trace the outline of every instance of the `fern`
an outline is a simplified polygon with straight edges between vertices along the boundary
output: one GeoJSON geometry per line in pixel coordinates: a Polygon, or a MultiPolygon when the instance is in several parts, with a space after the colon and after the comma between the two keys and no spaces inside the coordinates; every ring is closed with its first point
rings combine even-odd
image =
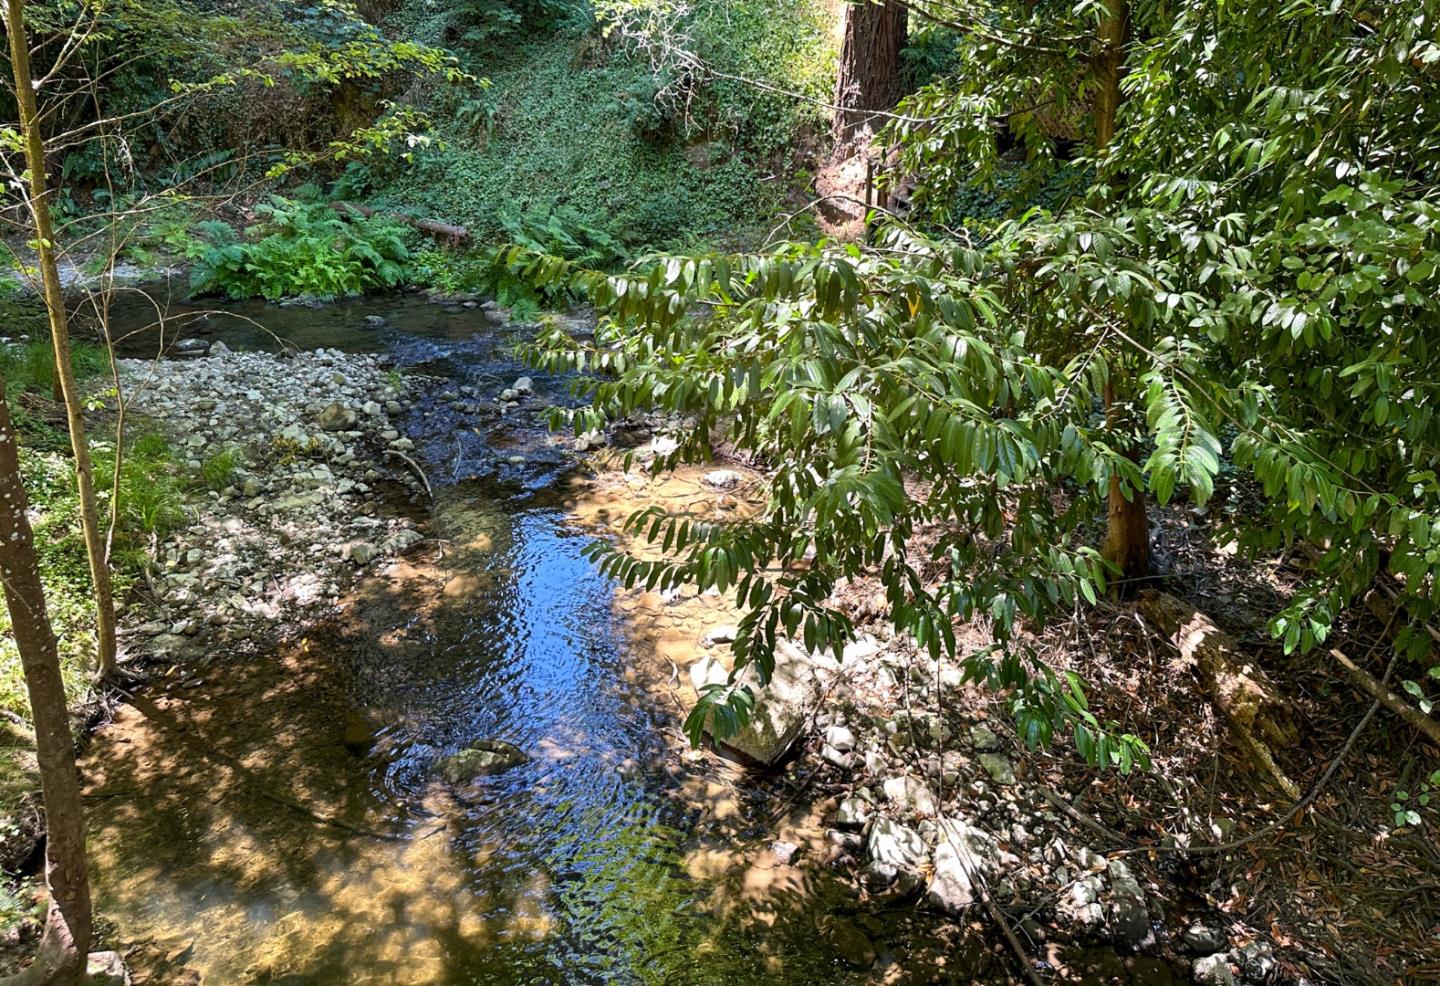
{"type": "MultiPolygon", "coordinates": [[[[327,299],[402,285],[410,276],[411,254],[405,228],[390,220],[342,215],[325,204],[275,196],[254,209],[260,222],[246,230],[243,240],[225,225],[201,231],[207,245],[200,253],[192,277],[192,291],[197,294],[221,292],[233,298],[262,297],[271,300],[298,295],[327,299]]],[[[318,189],[311,187],[308,194],[318,194],[318,189]]]]}

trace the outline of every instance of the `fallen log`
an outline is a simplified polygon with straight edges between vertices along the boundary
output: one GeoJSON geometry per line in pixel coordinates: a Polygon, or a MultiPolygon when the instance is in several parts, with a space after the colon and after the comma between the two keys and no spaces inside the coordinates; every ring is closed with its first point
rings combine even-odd
{"type": "Polygon", "coordinates": [[[339,212],[351,212],[369,218],[377,215],[403,223],[428,234],[444,240],[451,246],[457,246],[471,241],[471,234],[465,227],[435,220],[411,216],[401,213],[340,201],[331,202],[331,208],[339,212]]]}
{"type": "Polygon", "coordinates": [[[1299,798],[1299,787],[1280,769],[1273,756],[1271,746],[1291,746],[1298,740],[1298,732],[1287,717],[1287,702],[1266,674],[1243,654],[1234,639],[1203,614],[1173,595],[1152,590],[1142,593],[1137,606],[1145,618],[1176,647],[1184,662],[1193,668],[1199,680],[1230,725],[1233,734],[1289,797],[1299,798]]]}

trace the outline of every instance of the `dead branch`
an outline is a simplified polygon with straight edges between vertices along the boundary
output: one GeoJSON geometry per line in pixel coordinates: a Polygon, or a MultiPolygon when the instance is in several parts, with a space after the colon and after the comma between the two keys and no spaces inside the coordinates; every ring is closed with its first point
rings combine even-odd
{"type": "Polygon", "coordinates": [[[339,212],[349,212],[369,218],[377,215],[403,223],[437,238],[445,240],[450,246],[456,246],[470,242],[471,234],[465,227],[436,220],[409,216],[402,213],[377,209],[342,201],[331,202],[331,208],[339,212]]]}
{"type": "Polygon", "coordinates": [[[1331,656],[1345,669],[1356,684],[1375,700],[1398,715],[1409,724],[1427,736],[1433,744],[1440,748],[1440,723],[1415,708],[1402,697],[1352,661],[1340,649],[1331,649],[1331,656]]]}

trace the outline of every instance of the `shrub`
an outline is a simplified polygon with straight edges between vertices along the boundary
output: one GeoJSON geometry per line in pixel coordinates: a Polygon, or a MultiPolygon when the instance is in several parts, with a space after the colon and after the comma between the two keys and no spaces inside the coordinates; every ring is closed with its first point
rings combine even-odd
{"type": "Polygon", "coordinates": [[[263,221],[245,231],[244,239],[223,223],[206,223],[199,231],[207,243],[198,256],[191,283],[194,294],[222,292],[233,298],[262,297],[271,300],[298,295],[327,299],[397,286],[407,280],[411,255],[406,241],[409,231],[397,222],[380,217],[368,218],[348,213],[343,216],[327,204],[299,202],[276,195],[255,210],[263,221]]]}

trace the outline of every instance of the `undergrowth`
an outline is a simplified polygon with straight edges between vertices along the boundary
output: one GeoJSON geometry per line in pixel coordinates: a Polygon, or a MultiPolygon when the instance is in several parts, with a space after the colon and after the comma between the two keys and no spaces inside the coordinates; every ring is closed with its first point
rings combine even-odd
{"type": "MultiPolygon", "coordinates": [[[[435,87],[416,98],[436,124],[439,142],[416,153],[413,160],[354,164],[337,186],[337,195],[386,201],[469,227],[479,243],[503,241],[515,221],[539,228],[564,215],[566,230],[600,234],[633,255],[652,249],[702,245],[739,246],[753,239],[789,194],[806,133],[824,131],[823,111],[805,101],[764,93],[742,83],[714,79],[699,86],[652,70],[648,61],[612,38],[606,41],[586,18],[563,17],[547,30],[523,31],[509,45],[474,44],[439,21],[423,0],[410,0],[393,19],[394,29],[422,32],[424,40],[453,47],[467,71],[486,79],[487,85],[435,87]]],[[[827,97],[835,57],[824,11],[814,0],[700,6],[687,27],[698,55],[730,74],[771,80],[822,101],[827,97]]]]}
{"type": "Polygon", "coordinates": [[[254,208],[260,221],[240,234],[224,222],[208,221],[197,225],[198,241],[185,251],[195,262],[190,284],[194,294],[223,293],[233,298],[261,297],[274,301],[291,295],[329,299],[399,286],[408,279],[411,253],[407,240],[412,231],[394,220],[339,212],[326,203],[301,201],[276,195],[254,208]]]}
{"type": "MultiPolygon", "coordinates": [[[[12,418],[20,438],[20,458],[48,610],[59,644],[61,671],[67,694],[73,701],[84,695],[94,662],[95,618],[70,445],[59,407],[49,400],[54,373],[48,344],[37,342],[0,346],[0,371],[5,377],[12,418]]],[[[177,455],[162,435],[134,430],[128,437],[119,477],[120,509],[113,545],[113,572],[117,599],[136,581],[147,561],[146,547],[184,521],[184,494],[188,479],[177,455]]],[[[19,656],[10,627],[8,611],[0,607],[0,710],[29,720],[29,708],[19,656]]],[[[115,448],[113,438],[97,428],[90,437],[102,517],[107,516],[114,491],[115,448]]],[[[107,365],[101,348],[75,345],[75,370],[82,381],[102,375],[107,365]]]]}

